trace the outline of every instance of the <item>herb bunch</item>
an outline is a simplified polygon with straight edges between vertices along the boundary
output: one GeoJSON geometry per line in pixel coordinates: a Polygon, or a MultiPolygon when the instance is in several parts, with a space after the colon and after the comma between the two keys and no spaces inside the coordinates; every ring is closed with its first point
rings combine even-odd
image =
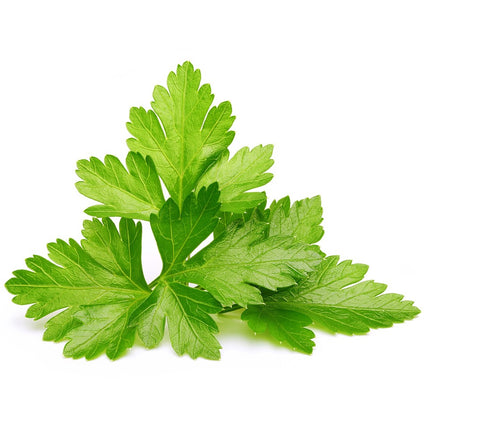
{"type": "Polygon", "coordinates": [[[26,260],[27,270],[17,270],[5,285],[17,304],[30,305],[25,316],[37,319],[58,312],[45,323],[44,340],[67,341],[63,354],[68,357],[92,359],[105,352],[110,359],[118,359],[132,346],[137,335],[147,348],[159,346],[166,328],[175,353],[217,360],[220,356],[215,314],[237,310],[254,332],[266,332],[291,349],[306,353],[312,353],[314,334],[309,325],[334,333],[359,334],[414,318],[420,311],[399,294],[384,294],[387,285],[364,279],[368,266],[325,255],[316,244],[323,237],[321,200],[318,196],[293,203],[286,197],[267,206],[265,192],[251,191],[269,182],[274,176],[266,171],[273,165],[271,145],[242,148],[231,157],[228,148],[234,137],[232,108],[228,101],[212,107],[214,97],[208,84],[201,85],[201,74],[187,61],[168,76],[167,87],[156,86],[153,93],[152,109],[132,108],[127,126],[132,137],[127,140],[129,150],[125,167],[116,156],[107,155],[103,161],[95,157],[78,162],[78,192],[100,203],[84,210],[94,219],[84,221],[83,240],[79,243],[72,239],[48,244],[49,259],[36,255],[26,260]],[[154,281],[146,283],[141,264],[142,223],[136,220],[148,221],[162,259],[161,271],[154,281]],[[197,252],[198,246],[213,234],[213,240],[197,252]],[[110,217],[120,217],[118,229],[110,217]]]}

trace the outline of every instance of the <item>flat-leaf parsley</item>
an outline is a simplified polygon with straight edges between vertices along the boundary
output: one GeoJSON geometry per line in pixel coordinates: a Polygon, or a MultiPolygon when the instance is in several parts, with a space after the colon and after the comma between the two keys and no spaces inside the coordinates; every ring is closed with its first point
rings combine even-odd
{"type": "Polygon", "coordinates": [[[167,327],[172,346],[176,353],[216,360],[220,358],[216,314],[238,310],[254,332],[266,332],[293,350],[312,353],[314,333],[306,327],[312,326],[336,333],[359,334],[414,318],[421,311],[397,294],[384,294],[386,285],[363,279],[368,266],[325,255],[316,244],[323,236],[321,200],[319,196],[291,203],[288,196],[267,206],[266,192],[253,190],[268,183],[274,177],[268,171],[272,164],[272,145],[241,149],[231,157],[228,148],[234,137],[232,109],[228,101],[212,107],[214,97],[208,84],[200,85],[201,75],[188,61],[168,75],[167,87],[156,86],[153,93],[152,110],[132,107],[127,127],[132,136],[127,142],[130,149],[124,166],[116,156],[107,155],[103,161],[95,157],[78,162],[78,192],[100,203],[85,210],[94,219],[85,221],[82,242],[59,240],[48,245],[49,258],[34,256],[26,260],[27,270],[17,270],[5,285],[17,304],[30,305],[25,316],[39,319],[56,312],[45,324],[44,340],[67,341],[63,353],[67,357],[92,359],[105,352],[110,359],[118,359],[132,346],[137,335],[147,348],[159,346],[167,327]],[[158,277],[149,284],[145,281],[141,261],[142,223],[134,220],[148,221],[162,259],[158,277]],[[118,228],[110,217],[120,217],[118,228]],[[163,185],[170,197],[164,197],[163,185]]]}

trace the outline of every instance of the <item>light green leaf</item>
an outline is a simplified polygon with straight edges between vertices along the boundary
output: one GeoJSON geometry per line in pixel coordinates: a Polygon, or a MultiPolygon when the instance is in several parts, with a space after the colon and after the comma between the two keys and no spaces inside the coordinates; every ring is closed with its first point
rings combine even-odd
{"type": "Polygon", "coordinates": [[[45,339],[58,341],[67,336],[70,340],[65,349],[66,356],[93,358],[105,349],[109,358],[117,358],[131,342],[131,331],[125,326],[132,308],[144,301],[152,292],[145,281],[141,265],[141,224],[129,219],[121,219],[119,231],[111,220],[105,219],[101,222],[95,218],[93,221],[85,221],[83,233],[85,239],[79,244],[71,239],[69,243],[59,240],[48,245],[50,261],[40,256],[35,256],[25,261],[30,270],[20,270],[14,272],[15,277],[9,280],[6,285],[9,292],[16,295],[12,301],[19,304],[34,304],[27,310],[27,316],[37,319],[63,308],[67,309],[49,320],[46,325],[45,339]]]}
{"type": "MultiPolygon", "coordinates": [[[[272,331],[278,330],[278,325],[285,322],[283,318],[286,311],[296,312],[306,317],[318,327],[333,332],[347,334],[364,334],[372,328],[383,328],[412,319],[421,312],[410,301],[404,300],[402,295],[390,293],[382,294],[388,286],[372,281],[358,282],[363,279],[368,267],[362,264],[352,264],[350,260],[338,263],[339,259],[336,255],[325,258],[309,277],[296,286],[264,298],[265,306],[260,308],[256,306],[249,307],[241,316],[246,320],[254,320],[259,317],[266,319],[267,328],[272,331]]],[[[285,337],[285,341],[294,347],[299,346],[291,339],[285,337]]],[[[299,335],[301,329],[295,329],[299,335]]],[[[254,322],[251,327],[257,328],[254,322]]]]}
{"type": "Polygon", "coordinates": [[[99,217],[110,217],[119,216],[144,220],[148,220],[151,213],[157,213],[164,203],[164,199],[159,178],[151,158],[144,158],[138,153],[130,152],[127,156],[126,163],[128,171],[116,157],[107,154],[103,163],[98,159],[93,157],[88,160],[80,160],[77,164],[77,174],[83,181],[77,182],[76,186],[79,192],[88,197],[102,203],[102,205],[95,205],[84,210],[87,214],[99,217]]]}
{"type": "Polygon", "coordinates": [[[404,321],[412,319],[421,312],[410,301],[404,300],[402,295],[390,293],[382,294],[388,286],[370,280],[361,282],[368,268],[365,264],[352,264],[350,260],[338,263],[339,258],[334,255],[325,259],[315,273],[297,287],[288,291],[283,295],[272,296],[271,300],[277,305],[282,305],[285,300],[296,309],[307,315],[319,326],[330,331],[346,334],[360,334],[368,332],[372,328],[385,328],[404,321]]]}
{"type": "MultiPolygon", "coordinates": [[[[273,201],[269,208],[265,210],[265,202],[240,214],[224,212],[220,213],[220,221],[215,231],[216,236],[220,233],[230,224],[239,220],[243,223],[254,217],[269,223],[269,236],[291,236],[296,240],[308,244],[312,244],[317,242],[322,238],[324,231],[321,225],[323,212],[321,204],[321,200],[319,196],[296,201],[290,206],[290,199],[288,196],[277,201],[273,201]]],[[[324,255],[316,246],[318,253],[324,255]]]]}
{"type": "Polygon", "coordinates": [[[151,215],[151,225],[163,263],[163,274],[167,274],[175,265],[183,262],[213,231],[218,221],[217,213],[220,206],[218,202],[218,186],[215,182],[208,189],[202,188],[197,196],[192,192],[185,200],[182,213],[179,212],[179,208],[172,199],[168,200],[157,215],[151,215]]]}
{"type": "Polygon", "coordinates": [[[201,76],[200,71],[194,69],[191,63],[185,62],[182,66],[178,66],[176,73],[170,72],[167,81],[167,89],[161,86],[156,86],[153,95],[152,111],[141,108],[132,108],[130,112],[130,120],[127,127],[132,136],[127,142],[130,149],[151,157],[170,195],[180,208],[184,200],[196,186],[202,174],[218,159],[234,138],[234,132],[230,131],[234,118],[230,103],[224,102],[217,107],[211,107],[214,97],[208,84],[200,86],[201,76]]]}
{"type": "Polygon", "coordinates": [[[266,200],[254,208],[253,209],[249,209],[242,213],[222,212],[219,213],[219,221],[214,231],[214,237],[216,238],[223,234],[228,227],[233,223],[239,225],[244,224],[251,219],[254,218],[259,221],[264,223],[268,222],[269,216],[269,210],[265,210],[266,200]]]}
{"type": "Polygon", "coordinates": [[[131,348],[134,342],[136,332],[135,328],[131,326],[129,322],[132,312],[141,302],[138,300],[129,300],[106,305],[94,305],[84,306],[75,314],[75,318],[82,324],[67,332],[65,337],[69,339],[64,349],[64,355],[67,357],[78,358],[85,357],[88,361],[97,357],[105,351],[108,357],[113,360],[119,358],[127,349],[131,348]]]}
{"type": "Polygon", "coordinates": [[[71,307],[61,312],[47,321],[45,324],[45,331],[43,337],[44,341],[53,341],[58,342],[64,339],[69,331],[83,324],[78,318],[75,318],[75,314],[79,311],[79,307],[71,307]]]}
{"type": "Polygon", "coordinates": [[[145,300],[132,317],[132,324],[136,325],[139,337],[147,348],[150,349],[154,348],[159,345],[164,336],[164,332],[166,320],[166,314],[162,305],[164,289],[160,286],[157,286],[147,300],[145,300]]]}
{"type": "Polygon", "coordinates": [[[314,267],[320,263],[319,254],[306,245],[296,242],[291,237],[281,236],[266,238],[267,225],[256,220],[252,219],[242,226],[235,224],[230,225],[225,232],[184,264],[184,270],[173,274],[177,280],[198,284],[207,290],[221,303],[226,306],[237,304],[244,306],[249,304],[262,303],[261,293],[257,286],[272,290],[293,285],[300,278],[312,271],[314,267]]]}
{"type": "Polygon", "coordinates": [[[278,201],[274,201],[270,207],[270,216],[269,220],[270,226],[269,236],[286,235],[291,236],[301,242],[312,244],[318,242],[322,237],[324,233],[323,227],[319,225],[323,220],[322,216],[323,212],[320,197],[318,196],[297,201],[290,206],[290,199],[288,196],[278,201]]]}
{"type": "Polygon", "coordinates": [[[175,282],[166,282],[162,281],[157,287],[148,302],[142,307],[137,319],[139,336],[148,348],[158,345],[164,334],[165,320],[166,318],[171,344],[178,355],[188,354],[193,358],[201,357],[216,360],[220,359],[220,351],[221,347],[214,335],[218,332],[218,327],[209,314],[218,313],[222,307],[209,293],[175,282]]]}
{"type": "Polygon", "coordinates": [[[218,182],[220,193],[221,210],[227,212],[242,213],[250,209],[255,207],[267,199],[264,192],[256,192],[244,193],[249,190],[260,187],[268,183],[273,178],[273,174],[265,172],[272,166],[274,162],[271,158],[273,150],[273,145],[264,146],[260,145],[255,147],[251,150],[247,147],[243,147],[229,160],[229,155],[226,150],[221,159],[212,166],[201,178],[197,186],[197,190],[214,182],[218,182]]]}
{"type": "Polygon", "coordinates": [[[284,342],[289,344],[294,349],[309,354],[311,353],[315,344],[312,340],[315,335],[310,329],[303,328],[311,324],[310,318],[298,312],[286,309],[273,307],[266,305],[251,306],[250,308],[242,313],[242,319],[248,322],[249,327],[255,332],[260,333],[268,332],[281,343],[284,342]]]}

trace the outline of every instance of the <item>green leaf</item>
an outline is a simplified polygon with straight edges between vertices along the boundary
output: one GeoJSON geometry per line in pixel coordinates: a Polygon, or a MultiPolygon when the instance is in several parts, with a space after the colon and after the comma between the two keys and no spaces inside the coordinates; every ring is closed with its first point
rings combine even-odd
{"type": "Polygon", "coordinates": [[[130,120],[127,127],[132,136],[127,142],[130,149],[151,157],[170,195],[180,208],[184,200],[195,187],[202,174],[218,159],[234,138],[234,132],[230,131],[234,118],[230,103],[225,101],[217,107],[211,107],[214,97],[208,84],[200,86],[201,76],[200,71],[194,69],[191,63],[185,62],[182,66],[178,66],[176,74],[171,71],[167,80],[167,89],[161,86],[156,86],[153,95],[152,111],[141,108],[132,108],[130,112],[130,120]]]}
{"type": "Polygon", "coordinates": [[[274,162],[271,158],[273,150],[273,145],[262,146],[260,145],[255,147],[251,150],[247,147],[243,147],[229,160],[229,152],[225,151],[221,159],[212,166],[201,178],[198,184],[197,188],[210,185],[211,183],[218,182],[220,193],[221,210],[226,212],[241,213],[255,207],[267,199],[264,192],[256,192],[244,193],[249,190],[260,187],[271,181],[273,174],[265,172],[272,166],[274,162]]]}
{"type": "Polygon", "coordinates": [[[129,219],[121,219],[119,231],[111,220],[105,219],[101,222],[95,218],[93,221],[85,221],[83,233],[85,239],[79,244],[71,239],[69,243],[59,240],[48,245],[50,261],[40,256],[35,256],[26,260],[27,267],[31,270],[20,270],[14,272],[15,277],[9,280],[6,285],[9,292],[16,295],[12,301],[19,304],[33,304],[27,311],[27,317],[38,319],[60,309],[68,308],[48,321],[44,339],[58,341],[66,337],[70,339],[64,350],[66,356],[93,358],[105,349],[109,358],[117,358],[132,342],[132,331],[127,328],[127,322],[132,309],[146,299],[152,293],[145,281],[141,265],[141,224],[129,219]]]}
{"type": "Polygon", "coordinates": [[[249,304],[262,303],[261,293],[257,286],[272,290],[293,285],[300,278],[306,276],[321,260],[318,254],[307,245],[296,242],[290,237],[284,236],[266,237],[267,225],[256,220],[252,219],[242,226],[235,224],[230,225],[225,232],[184,264],[184,269],[172,275],[178,280],[198,284],[207,290],[221,303],[226,306],[237,304],[244,306],[249,304]]]}
{"type": "MultiPolygon", "coordinates": [[[[340,257],[330,256],[325,259],[309,277],[296,286],[266,297],[264,307],[251,306],[241,315],[254,330],[258,328],[257,323],[248,321],[263,317],[269,331],[277,331],[279,324],[285,324],[284,317],[285,311],[298,313],[306,317],[317,326],[330,332],[348,334],[365,334],[372,328],[385,328],[414,318],[421,311],[410,301],[404,300],[402,295],[390,293],[382,294],[388,286],[372,281],[361,281],[368,269],[367,265],[359,264],[352,264],[350,260],[338,263],[340,257]]],[[[286,336],[284,340],[294,347],[298,347],[298,343],[286,336]]],[[[293,330],[300,334],[304,325],[293,330]]]]}
{"type": "Polygon", "coordinates": [[[217,313],[223,308],[209,293],[175,282],[168,282],[162,281],[157,287],[149,300],[143,305],[137,318],[139,336],[146,346],[150,348],[158,345],[164,334],[165,320],[167,321],[170,340],[173,348],[178,355],[188,354],[193,358],[201,357],[216,360],[220,358],[220,345],[215,337],[218,330],[216,323],[209,314],[217,313]]]}
{"type": "Polygon", "coordinates": [[[301,242],[312,244],[318,242],[322,237],[324,233],[323,227],[319,225],[323,219],[322,217],[323,211],[320,197],[318,196],[297,201],[290,206],[290,199],[288,196],[278,201],[274,201],[270,207],[270,216],[269,221],[270,225],[269,236],[285,235],[291,236],[301,242]]]}
{"type": "Polygon", "coordinates": [[[242,313],[242,319],[248,322],[249,327],[257,333],[263,333],[267,331],[276,339],[281,343],[284,342],[290,345],[296,350],[309,354],[311,353],[315,344],[312,340],[315,335],[310,329],[303,328],[311,324],[310,318],[296,311],[280,308],[272,307],[268,305],[258,305],[249,308],[242,313]]]}
{"type": "Polygon", "coordinates": [[[136,328],[130,325],[130,318],[133,311],[142,301],[130,299],[129,300],[106,305],[91,305],[83,306],[81,310],[76,313],[75,318],[82,324],[68,331],[65,336],[68,340],[69,339],[64,349],[64,355],[67,357],[79,358],[84,357],[89,360],[97,357],[105,351],[107,356],[111,359],[114,360],[122,356],[125,351],[133,346],[136,332],[136,328]]]}
{"type": "Polygon", "coordinates": [[[151,225],[163,263],[163,274],[167,274],[176,264],[181,263],[213,232],[218,221],[217,213],[220,205],[218,201],[219,194],[218,186],[215,182],[207,189],[202,187],[197,196],[192,192],[185,200],[182,214],[172,198],[168,200],[157,215],[151,215],[151,225]]]}
{"type": "Polygon", "coordinates": [[[145,300],[132,317],[132,324],[136,325],[139,337],[147,348],[150,349],[154,348],[159,345],[164,336],[164,332],[166,320],[166,315],[162,306],[164,289],[160,286],[157,286],[153,291],[149,298],[145,300]]]}
{"type": "Polygon", "coordinates": [[[253,218],[261,222],[268,222],[269,216],[269,209],[265,210],[266,202],[265,200],[253,209],[249,209],[242,213],[222,212],[219,213],[219,221],[214,231],[214,237],[216,238],[223,234],[230,224],[234,223],[238,225],[244,224],[248,221],[253,218]]]}
{"type": "Polygon", "coordinates": [[[45,324],[45,331],[43,337],[44,341],[53,341],[58,342],[64,339],[69,331],[83,324],[78,318],[74,317],[79,310],[79,307],[71,307],[61,312],[47,321],[45,324]]]}
{"type": "MultiPolygon", "coordinates": [[[[240,214],[236,213],[222,212],[220,215],[220,221],[215,231],[216,235],[224,231],[229,224],[238,221],[244,223],[253,217],[269,223],[269,236],[290,236],[301,243],[312,244],[317,242],[322,238],[324,231],[321,225],[323,210],[321,204],[321,200],[319,196],[296,201],[290,206],[290,199],[288,196],[277,201],[273,201],[269,208],[265,210],[265,202],[240,214]]],[[[323,255],[318,249],[319,253],[323,255]]]]}
{"type": "Polygon", "coordinates": [[[164,199],[159,178],[151,157],[144,158],[138,153],[130,152],[127,156],[126,162],[128,171],[116,157],[107,155],[103,164],[98,158],[93,157],[88,160],[79,160],[77,174],[83,181],[77,182],[76,187],[81,194],[102,203],[102,205],[95,205],[84,210],[87,214],[99,217],[109,217],[117,216],[145,220],[149,220],[151,213],[157,213],[164,203],[164,199]]]}

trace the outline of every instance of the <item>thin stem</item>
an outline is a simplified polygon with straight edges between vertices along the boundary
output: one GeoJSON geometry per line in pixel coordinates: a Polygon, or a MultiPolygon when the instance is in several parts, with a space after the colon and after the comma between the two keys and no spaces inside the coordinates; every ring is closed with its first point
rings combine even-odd
{"type": "Polygon", "coordinates": [[[242,309],[242,306],[238,305],[239,304],[235,304],[230,307],[224,309],[218,313],[222,314],[237,310],[242,309]]]}

